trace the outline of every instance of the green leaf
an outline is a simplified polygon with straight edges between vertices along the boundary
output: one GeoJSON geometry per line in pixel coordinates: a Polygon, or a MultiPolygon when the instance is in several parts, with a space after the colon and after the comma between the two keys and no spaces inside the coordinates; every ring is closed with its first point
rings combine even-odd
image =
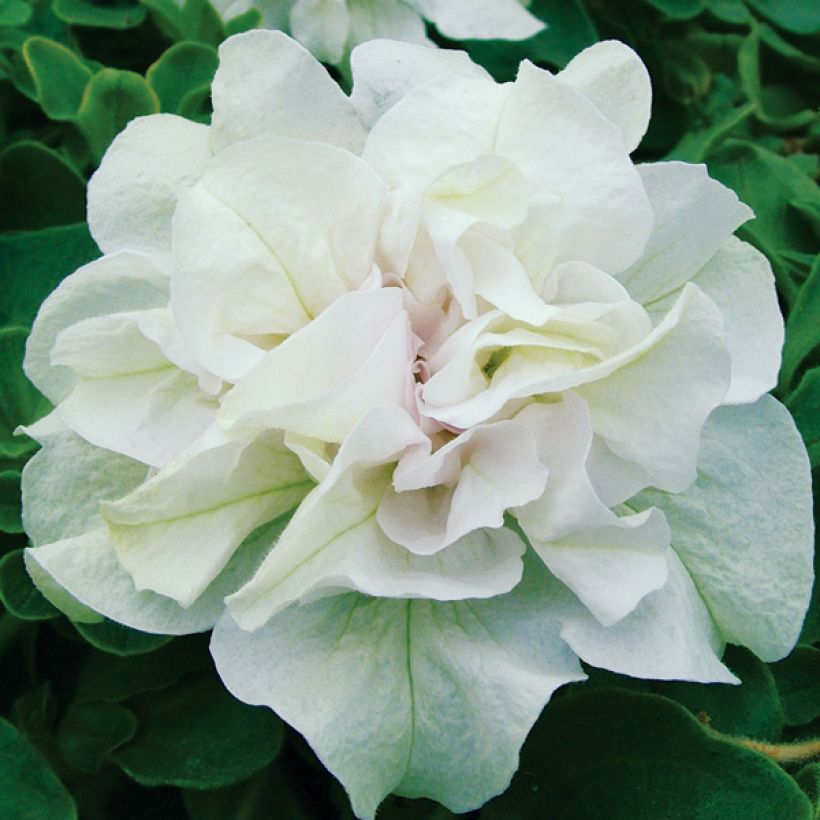
{"type": "Polygon", "coordinates": [[[46,600],[32,582],[25,568],[22,549],[17,549],[5,555],[0,561],[0,599],[8,611],[21,620],[34,621],[44,620],[58,617],[60,613],[53,605],[46,600]]]}
{"type": "Polygon", "coordinates": [[[692,19],[701,13],[704,9],[706,4],[704,0],[647,0],[647,2],[663,14],[672,19],[681,20],[692,19]]]}
{"type": "Polygon", "coordinates": [[[72,798],[42,758],[10,723],[0,718],[0,817],[10,820],[75,820],[77,814],[72,798]]]}
{"type": "Polygon", "coordinates": [[[56,225],[64,225],[85,221],[85,181],[61,155],[38,142],[26,141],[13,144],[0,153],[0,188],[5,192],[0,202],[0,230],[36,230],[56,225]]]}
{"type": "Polygon", "coordinates": [[[739,647],[729,646],[723,659],[725,664],[742,680],[741,685],[719,684],[706,685],[680,682],[651,683],[652,691],[676,701],[687,708],[696,717],[707,716],[711,727],[725,734],[774,741],[779,739],[783,726],[783,712],[777,687],[768,667],[747,650],[739,647]]]}
{"type": "Polygon", "coordinates": [[[770,666],[782,700],[786,723],[790,725],[803,725],[820,717],[820,650],[806,646],[798,646],[789,657],[770,666]]]}
{"type": "Polygon", "coordinates": [[[21,26],[26,24],[31,19],[32,11],[30,4],[21,0],[0,0],[0,26],[21,26]]]}
{"type": "Polygon", "coordinates": [[[750,819],[788,818],[792,820],[808,820],[812,817],[809,801],[789,776],[766,758],[711,733],[679,705],[661,697],[613,689],[600,689],[564,697],[550,704],[525,745],[521,765],[509,791],[486,806],[481,817],[490,820],[542,820],[631,820],[750,819]]]}
{"type": "Polygon", "coordinates": [[[159,112],[160,104],[156,94],[144,78],[136,73],[109,68],[105,68],[94,76],[86,88],[77,118],[77,125],[84,134],[95,157],[99,160],[115,136],[135,117],[159,112]]]}
{"type": "Polygon", "coordinates": [[[160,690],[171,685],[187,674],[210,668],[210,659],[206,643],[198,635],[179,639],[148,653],[123,657],[118,657],[105,653],[93,652],[83,663],[80,669],[75,698],[77,702],[91,702],[96,701],[119,702],[145,692],[160,690]]]}
{"type": "Polygon", "coordinates": [[[28,691],[15,699],[9,715],[11,720],[27,739],[39,748],[47,746],[51,741],[58,708],[50,682],[47,681],[34,689],[28,691]]]}
{"type": "Polygon", "coordinates": [[[753,18],[747,7],[742,0],[706,0],[706,7],[710,13],[721,21],[735,25],[742,25],[751,22],[753,18]]]}
{"type": "Polygon", "coordinates": [[[817,331],[820,327],[820,257],[818,257],[807,280],[800,289],[797,297],[789,313],[786,323],[786,336],[783,352],[783,360],[780,378],[781,389],[785,391],[792,382],[802,363],[820,344],[820,336],[817,331]]]}
{"type": "Polygon", "coordinates": [[[34,449],[34,443],[24,436],[15,436],[14,431],[20,425],[30,424],[45,414],[50,408],[49,402],[29,383],[22,370],[22,364],[28,332],[26,328],[12,326],[0,328],[0,395],[4,398],[0,404],[0,458],[17,459],[24,457],[34,449]]]}
{"type": "Polygon", "coordinates": [[[820,467],[820,367],[815,367],[807,372],[801,380],[797,388],[787,399],[787,405],[805,442],[812,468],[820,467]]]}
{"type": "Polygon", "coordinates": [[[180,108],[186,95],[203,87],[209,88],[218,64],[217,52],[213,47],[196,42],[180,42],[168,49],[147,71],[146,78],[159,99],[162,112],[181,113],[180,108]]]}
{"type": "Polygon", "coordinates": [[[234,699],[212,673],[183,680],[169,688],[136,697],[128,703],[139,719],[139,730],[134,740],[116,751],[112,757],[131,777],[144,785],[173,785],[189,788],[217,788],[241,781],[270,763],[279,752],[283,737],[282,723],[269,709],[247,706],[234,699]]]}
{"type": "Polygon", "coordinates": [[[233,17],[224,23],[225,31],[226,36],[232,36],[236,34],[255,29],[259,27],[262,19],[260,11],[255,8],[251,8],[246,11],[233,17]]]}
{"type": "Polygon", "coordinates": [[[795,213],[791,203],[796,200],[817,200],[820,196],[816,184],[785,159],[757,145],[746,141],[731,140],[707,158],[710,174],[717,179],[735,190],[739,197],[754,210],[756,218],[740,228],[737,235],[758,247],[772,261],[783,298],[790,304],[795,300],[797,286],[791,276],[791,266],[787,254],[796,253],[816,254],[816,239],[811,228],[801,216],[795,213]]]}
{"type": "Polygon", "coordinates": [[[0,471],[0,531],[8,533],[22,533],[23,529],[20,514],[20,472],[13,470],[0,471]]]}
{"type": "Polygon", "coordinates": [[[153,651],[172,640],[172,636],[144,633],[106,619],[100,622],[92,623],[85,623],[75,622],[73,625],[86,641],[98,649],[115,655],[124,656],[137,655],[153,651]]]}
{"type": "Polygon", "coordinates": [[[114,29],[126,29],[135,27],[141,24],[145,19],[147,12],[144,7],[135,2],[121,2],[109,0],[105,4],[91,0],[54,0],[53,7],[54,14],[63,21],[71,25],[95,27],[114,29]]]}
{"type": "Polygon", "coordinates": [[[529,11],[547,23],[547,28],[530,38],[521,42],[501,40],[468,40],[458,44],[467,50],[472,59],[484,67],[498,80],[508,80],[514,78],[520,62],[525,58],[535,62],[545,62],[562,69],[578,52],[598,41],[598,35],[594,25],[581,0],[534,0],[529,6],[529,11]]]}
{"type": "Polygon", "coordinates": [[[214,7],[206,0],[185,0],[180,16],[180,24],[184,39],[196,41],[215,46],[219,45],[225,38],[225,31],[222,21],[214,7]]]}
{"type": "Polygon", "coordinates": [[[820,763],[813,763],[804,767],[796,774],[795,778],[797,782],[812,802],[814,806],[813,820],[820,820],[820,763]]]}
{"type": "Polygon", "coordinates": [[[43,37],[35,36],[28,39],[23,46],[23,57],[33,80],[35,97],[48,117],[55,120],[73,120],[79,112],[84,92],[92,77],[92,72],[71,50],[56,42],[43,37]]]}
{"type": "Polygon", "coordinates": [[[45,229],[21,234],[0,236],[0,290],[4,296],[0,303],[0,325],[16,325],[29,328],[41,303],[63,278],[82,265],[99,256],[99,251],[91,238],[86,225],[82,223],[45,229]]]}
{"type": "Polygon", "coordinates": [[[811,73],[820,73],[820,56],[802,51],[790,42],[785,39],[772,28],[764,23],[759,26],[761,37],[761,42],[773,51],[787,59],[791,65],[792,69],[798,68],[811,73]]]}
{"type": "Polygon", "coordinates": [[[758,14],[769,20],[777,26],[791,33],[808,35],[820,33],[820,5],[814,0],[745,0],[758,14]]]}
{"type": "Polygon", "coordinates": [[[97,772],[110,752],[133,738],[137,729],[137,719],[131,711],[118,704],[101,702],[91,703],[73,704],[69,707],[59,725],[56,737],[57,745],[64,760],[76,770],[89,774],[97,772]]]}

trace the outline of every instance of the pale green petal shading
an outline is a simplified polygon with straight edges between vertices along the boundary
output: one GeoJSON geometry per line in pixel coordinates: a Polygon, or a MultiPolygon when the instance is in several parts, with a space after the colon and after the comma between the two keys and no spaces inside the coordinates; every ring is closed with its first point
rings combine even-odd
{"type": "Polygon", "coordinates": [[[194,451],[173,462],[128,495],[117,501],[102,503],[101,508],[116,554],[139,590],[152,590],[188,606],[195,601],[220,572],[245,538],[261,524],[279,517],[297,505],[313,485],[297,456],[283,446],[281,433],[271,431],[194,451]]]}
{"type": "Polygon", "coordinates": [[[575,657],[560,640],[550,601],[538,588],[523,584],[510,593],[484,601],[441,603],[424,600],[388,600],[349,594],[287,609],[254,634],[243,631],[227,616],[216,627],[210,647],[221,677],[232,693],[245,702],[267,705],[304,735],[326,767],[345,784],[358,818],[372,818],[381,800],[392,791],[410,797],[431,797],[457,813],[474,809],[506,788],[517,766],[520,746],[550,695],[559,686],[585,677],[575,657]]]}
{"type": "Polygon", "coordinates": [[[44,395],[55,404],[68,396],[77,379],[67,367],[51,365],[50,356],[56,338],[63,330],[84,319],[114,313],[162,307],[167,304],[169,296],[167,276],[148,255],[126,251],[121,251],[94,261],[82,267],[63,281],[41,306],[27,343],[24,367],[27,376],[44,395]]]}
{"type": "Polygon", "coordinates": [[[637,678],[707,682],[739,683],[738,679],[719,661],[724,646],[710,615],[688,573],[671,549],[669,555],[669,580],[662,588],[647,595],[632,613],[614,625],[604,628],[582,605],[556,590],[553,595],[555,608],[562,612],[562,636],[581,658],[592,665],[637,678]]]}
{"type": "Polygon", "coordinates": [[[212,143],[218,150],[230,143],[265,135],[291,137],[302,140],[313,140],[333,144],[358,154],[365,141],[365,131],[350,101],[320,63],[303,47],[281,32],[257,30],[232,37],[221,45],[219,51],[220,63],[212,85],[213,108],[212,143]]]}
{"type": "Polygon", "coordinates": [[[99,516],[99,501],[123,497],[145,480],[147,472],[146,465],[116,453],[92,445],[68,429],[42,439],[42,448],[27,462],[22,475],[23,521],[26,532],[34,545],[48,544],[68,537],[77,536],[101,526],[103,522],[99,516]]]}
{"type": "Polygon", "coordinates": [[[809,601],[813,576],[813,535],[811,486],[807,453],[787,409],[767,395],[754,404],[719,408],[705,424],[698,466],[698,480],[685,492],[676,496],[649,489],[629,503],[639,508],[652,505],[663,510],[672,529],[672,546],[690,574],[724,641],[746,646],[767,662],[778,660],[788,653],[797,639],[809,601]]]}
{"type": "Polygon", "coordinates": [[[339,63],[343,57],[350,26],[350,14],[346,0],[297,0],[290,12],[289,22],[292,35],[320,61],[332,64],[339,63]]]}
{"type": "Polygon", "coordinates": [[[557,76],[561,80],[589,98],[603,114],[621,129],[626,149],[631,152],[637,148],[649,124],[652,94],[650,78],[647,70],[640,58],[632,49],[618,41],[610,40],[597,43],[578,53],[557,76]]]}
{"type": "Polygon", "coordinates": [[[99,169],[91,178],[88,188],[88,220],[91,234],[104,253],[121,250],[138,251],[167,258],[171,249],[171,221],[178,196],[183,189],[196,181],[212,155],[209,127],[169,114],[157,114],[135,119],[116,138],[105,154],[99,169]]]}

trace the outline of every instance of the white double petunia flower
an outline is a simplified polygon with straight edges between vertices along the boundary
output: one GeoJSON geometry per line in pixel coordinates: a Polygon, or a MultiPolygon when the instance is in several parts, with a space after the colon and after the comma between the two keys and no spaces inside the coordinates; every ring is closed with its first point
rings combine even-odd
{"type": "Polygon", "coordinates": [[[544,23],[526,10],[529,0],[211,0],[214,7],[226,22],[253,9],[259,12],[261,26],[288,32],[321,61],[336,65],[345,61],[354,47],[371,39],[391,39],[429,46],[435,45],[427,38],[425,20],[432,22],[441,34],[453,40],[482,39],[521,40],[531,37],[545,28],[544,23]]]}
{"type": "Polygon", "coordinates": [[[636,677],[737,682],[720,660],[725,643],[742,644],[768,662],[786,655],[797,639],[812,587],[811,497],[806,452],[787,412],[765,392],[775,385],[783,334],[770,267],[763,255],[731,235],[752,213],[701,167],[672,162],[634,166],[629,156],[646,130],[650,107],[649,77],[635,53],[617,42],[603,42],[581,53],[557,76],[524,62],[515,83],[497,84],[464,54],[383,40],[363,44],[352,52],[353,92],[348,98],[308,52],[281,32],[255,31],[226,41],[213,89],[214,115],[209,128],[165,114],[135,120],[114,142],[89,187],[89,226],[104,255],[66,279],[42,306],[29,341],[25,371],[57,409],[28,430],[43,446],[24,471],[24,521],[34,546],[27,551],[28,570],[45,595],[76,621],[108,618],[144,631],[180,635],[214,628],[211,650],[226,687],[245,702],[268,705],[301,732],[347,789],[357,816],[369,819],[387,793],[432,797],[456,812],[475,808],[507,787],[525,736],[555,688],[585,678],[579,660],[636,677]]]}

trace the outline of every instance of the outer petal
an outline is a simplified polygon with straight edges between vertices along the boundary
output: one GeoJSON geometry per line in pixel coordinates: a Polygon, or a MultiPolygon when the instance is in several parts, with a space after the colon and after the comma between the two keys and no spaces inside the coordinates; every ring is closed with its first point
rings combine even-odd
{"type": "Polygon", "coordinates": [[[644,64],[633,50],[619,41],[611,40],[597,43],[583,50],[558,74],[558,78],[589,98],[604,115],[621,129],[626,149],[630,153],[637,148],[649,124],[652,94],[650,77],[644,64]]]}
{"type": "Polygon", "coordinates": [[[56,404],[70,394],[76,378],[69,368],[51,364],[50,355],[56,338],[63,330],[80,321],[92,317],[127,311],[162,307],[168,303],[168,279],[147,255],[123,251],[94,261],[82,267],[63,281],[41,306],[27,342],[24,368],[27,376],[52,403],[56,404]]]}
{"type": "MultiPolygon", "coordinates": [[[[724,319],[732,368],[730,388],[725,398],[726,403],[752,403],[776,386],[784,337],[784,323],[779,307],[771,265],[765,256],[752,246],[733,237],[729,237],[713,256],[690,280],[701,288],[717,305],[724,319]]],[[[677,296],[677,291],[646,306],[651,315],[659,317],[665,314],[677,296]]]]}
{"type": "Polygon", "coordinates": [[[262,351],[278,335],[286,335],[300,328],[347,290],[358,288],[371,272],[385,186],[361,160],[336,147],[275,137],[262,137],[227,148],[210,164],[201,181],[181,200],[174,222],[175,266],[172,281],[172,302],[179,325],[201,362],[227,379],[236,380],[262,357],[262,351]]]}
{"type": "Polygon", "coordinates": [[[289,19],[291,34],[321,62],[336,64],[342,60],[350,26],[350,14],[345,0],[297,0],[291,11],[289,19]]]}
{"type": "Polygon", "coordinates": [[[338,85],[308,51],[282,32],[255,30],[229,38],[220,47],[220,64],[212,85],[213,108],[212,142],[216,150],[230,143],[264,135],[274,135],[329,143],[358,153],[365,142],[365,131],[355,110],[338,85]]]}
{"type": "Polygon", "coordinates": [[[671,549],[669,555],[669,580],[664,587],[646,596],[631,615],[612,626],[604,627],[579,605],[565,601],[561,635],[582,659],[593,665],[638,678],[708,682],[739,683],[737,679],[720,661],[723,645],[709,613],[689,575],[671,549]]]}
{"type": "Polygon", "coordinates": [[[43,438],[42,447],[27,463],[22,474],[23,521],[26,532],[34,545],[47,544],[78,535],[102,526],[103,522],[99,515],[99,501],[124,496],[145,480],[147,472],[146,465],[107,450],[93,446],[68,429],[43,438]]]}
{"type": "Polygon", "coordinates": [[[354,292],[340,298],[315,320],[266,355],[223,400],[219,416],[221,422],[246,427],[275,427],[328,442],[340,443],[369,410],[381,406],[408,406],[412,385],[409,323],[403,310],[401,290],[394,288],[354,292]]]}
{"type": "Polygon", "coordinates": [[[57,365],[70,366],[77,378],[77,383],[70,395],[59,404],[58,412],[65,423],[92,444],[110,449],[153,466],[162,466],[187,447],[214,420],[217,404],[215,397],[200,390],[197,376],[179,368],[168,359],[156,343],[145,336],[140,325],[143,319],[150,323],[150,312],[93,317],[74,324],[59,335],[52,351],[52,361],[57,365]]]}
{"type": "Polygon", "coordinates": [[[543,22],[528,12],[518,0],[408,0],[424,17],[433,22],[442,34],[451,39],[498,39],[521,40],[532,36],[546,27],[543,22]]]}
{"type": "Polygon", "coordinates": [[[101,504],[102,513],[108,525],[110,537],[122,566],[130,573],[138,590],[148,589],[174,599],[186,607],[191,605],[217,576],[245,538],[261,524],[279,517],[297,505],[313,485],[296,456],[283,446],[280,434],[268,432],[250,438],[230,441],[193,452],[168,466],[124,498],[101,504]]]}
{"type": "Polygon", "coordinates": [[[705,166],[676,162],[645,164],[638,167],[655,214],[655,224],[643,256],[618,276],[633,298],[646,305],[679,289],[705,265],[736,228],[753,216],[752,210],[738,200],[734,192],[708,176],[705,166]]]}
{"type": "Polygon", "coordinates": [[[191,607],[184,608],[171,599],[153,592],[137,591],[130,576],[119,563],[104,527],[78,536],[47,545],[26,550],[26,564],[34,582],[48,599],[72,618],[87,620],[89,609],[132,628],[151,633],[182,635],[209,630],[224,612],[224,597],[240,586],[253,572],[271,541],[276,539],[276,526],[281,527],[281,522],[276,522],[267,527],[261,528],[249,538],[218,577],[191,607]]]}
{"type": "MultiPolygon", "coordinates": [[[[486,71],[472,62],[465,51],[438,49],[386,39],[370,39],[355,47],[351,55],[353,88],[350,99],[367,127],[372,127],[384,113],[415,88],[437,80],[491,80],[486,71]]],[[[409,11],[418,20],[418,16],[409,11]]]]}
{"type": "Polygon", "coordinates": [[[429,796],[456,812],[472,810],[505,788],[518,765],[518,750],[551,693],[562,684],[585,677],[575,658],[559,640],[549,601],[530,588],[519,587],[511,593],[485,601],[441,603],[424,600],[401,601],[345,595],[286,610],[256,633],[243,632],[226,616],[214,632],[211,648],[220,675],[233,694],[248,703],[268,705],[306,737],[326,766],[341,780],[349,792],[356,817],[372,818],[380,801],[391,791],[411,797],[429,796]]]}
{"type": "Polygon", "coordinates": [[[595,493],[585,469],[592,439],[591,422],[584,403],[570,393],[559,403],[529,405],[516,416],[516,421],[530,429],[538,443],[539,457],[550,473],[543,496],[513,512],[535,550],[553,574],[570,587],[600,623],[608,626],[629,614],[647,594],[663,586],[667,578],[666,552],[669,544],[669,529],[659,510],[620,518],[604,506],[595,493]]]}
{"type": "Polygon", "coordinates": [[[527,428],[513,421],[502,421],[495,424],[473,428],[431,454],[428,447],[416,448],[403,457],[393,474],[393,481],[379,505],[377,521],[387,536],[416,554],[430,555],[448,546],[466,534],[482,527],[502,527],[504,512],[509,508],[526,503],[542,495],[547,478],[547,471],[538,460],[534,438],[527,428]]]}
{"type": "MultiPolygon", "coordinates": [[[[393,41],[395,45],[402,47],[398,41],[435,48],[434,44],[427,38],[425,22],[416,11],[402,0],[346,0],[350,13],[350,34],[347,48],[353,48],[370,41],[383,39],[393,41]]],[[[365,121],[365,125],[369,127],[373,123],[365,121]]]]}
{"type": "Polygon", "coordinates": [[[813,526],[810,474],[805,448],[788,412],[773,398],[766,396],[753,405],[718,408],[704,427],[697,481],[684,493],[672,496],[649,489],[636,498],[634,506],[656,505],[664,511],[672,528],[672,545],[697,586],[724,640],[747,646],[765,661],[775,661],[786,655],[796,642],[809,601],[812,585],[813,526]]]}
{"type": "Polygon", "coordinates": [[[116,138],[106,153],[98,170],[91,178],[88,188],[88,220],[91,234],[104,253],[127,250],[165,256],[170,252],[171,220],[179,193],[197,180],[212,155],[209,127],[169,114],[159,114],[134,119],[116,138]]]}
{"type": "Polygon", "coordinates": [[[304,602],[349,588],[380,597],[421,597],[446,600],[497,595],[508,591],[521,579],[523,543],[509,530],[475,532],[455,543],[439,557],[416,556],[389,540],[376,522],[376,510],[390,479],[394,463],[408,446],[418,446],[424,438],[407,414],[394,407],[368,414],[346,440],[325,480],[305,499],[277,545],[252,580],[228,600],[232,615],[243,628],[254,629],[295,601],[304,602]]]}

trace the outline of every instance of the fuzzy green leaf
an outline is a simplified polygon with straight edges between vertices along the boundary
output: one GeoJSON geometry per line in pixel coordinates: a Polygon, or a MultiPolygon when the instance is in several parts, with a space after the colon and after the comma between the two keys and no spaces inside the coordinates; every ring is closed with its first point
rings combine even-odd
{"type": "Polygon", "coordinates": [[[58,617],[60,613],[53,605],[46,600],[32,582],[24,566],[22,549],[17,549],[5,555],[0,561],[0,600],[9,612],[19,619],[35,621],[58,617]]]}

